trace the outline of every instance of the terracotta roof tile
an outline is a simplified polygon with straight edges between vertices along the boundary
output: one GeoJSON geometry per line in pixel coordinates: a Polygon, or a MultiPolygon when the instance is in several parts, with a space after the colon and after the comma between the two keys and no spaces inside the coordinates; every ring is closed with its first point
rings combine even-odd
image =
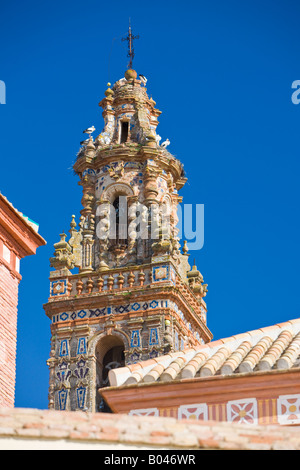
{"type": "Polygon", "coordinates": [[[201,367],[205,363],[208,358],[208,354],[204,351],[201,351],[196,353],[194,357],[184,366],[181,372],[181,378],[190,378],[194,377],[201,367]]]}
{"type": "Polygon", "coordinates": [[[258,364],[261,358],[271,345],[272,343],[272,338],[268,336],[264,336],[257,344],[253,346],[253,347],[245,358],[241,363],[239,367],[239,372],[249,372],[253,370],[258,364]]]}
{"type": "Polygon", "coordinates": [[[258,366],[259,370],[268,370],[272,368],[275,363],[280,357],[283,352],[292,340],[293,336],[291,332],[287,330],[284,330],[273,343],[261,360],[258,366]]]}
{"type": "Polygon", "coordinates": [[[165,369],[163,364],[157,364],[151,371],[146,374],[143,381],[146,382],[154,382],[160,377],[164,370],[165,369]]]}
{"type": "Polygon", "coordinates": [[[160,378],[161,381],[167,381],[174,380],[177,376],[183,366],[187,361],[185,357],[178,357],[178,358],[171,362],[169,366],[162,374],[160,378]]]}
{"type": "Polygon", "coordinates": [[[133,365],[111,370],[109,374],[110,386],[117,386],[151,382],[163,382],[198,377],[247,373],[252,373],[259,370],[286,369],[299,366],[298,357],[300,360],[300,318],[290,321],[236,335],[211,342],[196,348],[168,354],[151,360],[143,361],[133,365]]]}
{"type": "Polygon", "coordinates": [[[299,355],[300,347],[300,331],[293,339],[287,348],[277,362],[277,368],[283,369],[287,369],[291,367],[292,367],[296,360],[299,355]]]}
{"type": "Polygon", "coordinates": [[[215,374],[220,368],[231,353],[231,349],[224,347],[222,347],[216,351],[210,359],[207,360],[205,364],[201,367],[200,372],[200,377],[209,376],[215,375],[215,374]]]}
{"type": "Polygon", "coordinates": [[[246,355],[248,354],[252,347],[251,343],[248,341],[243,341],[237,348],[229,357],[225,362],[223,365],[221,369],[221,374],[224,375],[229,375],[233,373],[238,367],[246,355]]]}

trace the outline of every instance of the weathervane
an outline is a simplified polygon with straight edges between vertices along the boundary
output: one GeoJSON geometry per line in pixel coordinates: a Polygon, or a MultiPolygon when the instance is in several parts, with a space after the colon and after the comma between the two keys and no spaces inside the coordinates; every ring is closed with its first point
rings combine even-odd
{"type": "Polygon", "coordinates": [[[130,57],[128,68],[131,69],[132,67],[132,62],[134,57],[133,40],[135,39],[139,39],[139,35],[134,36],[132,33],[130,21],[130,18],[129,21],[129,30],[128,35],[126,38],[122,38],[122,41],[128,41],[128,47],[129,51],[127,55],[127,57],[130,57]]]}

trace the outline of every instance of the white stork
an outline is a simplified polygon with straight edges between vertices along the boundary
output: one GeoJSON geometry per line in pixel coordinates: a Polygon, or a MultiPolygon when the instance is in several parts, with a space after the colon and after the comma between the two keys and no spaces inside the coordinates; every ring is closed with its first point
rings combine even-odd
{"type": "Polygon", "coordinates": [[[95,131],[95,127],[93,126],[90,127],[83,131],[83,133],[86,133],[90,135],[95,131]]]}
{"type": "Polygon", "coordinates": [[[147,80],[147,79],[144,75],[140,74],[139,73],[139,77],[142,82],[144,86],[146,86],[147,80]]]}
{"type": "Polygon", "coordinates": [[[161,145],[162,148],[166,148],[170,143],[169,139],[167,137],[166,141],[164,141],[161,145]]]}

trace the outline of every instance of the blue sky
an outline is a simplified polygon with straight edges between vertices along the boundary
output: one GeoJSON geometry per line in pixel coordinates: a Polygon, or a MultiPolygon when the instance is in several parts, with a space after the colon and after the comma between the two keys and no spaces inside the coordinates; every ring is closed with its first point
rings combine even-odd
{"type": "Polygon", "coordinates": [[[126,48],[120,37],[126,36],[130,16],[134,34],[141,35],[135,46],[134,69],[148,77],[147,89],[161,111],[158,133],[171,141],[169,150],[183,162],[189,180],[181,192],[185,203],[200,203],[205,205],[205,242],[202,250],[191,253],[208,284],[208,325],[215,339],[297,318],[300,310],[299,283],[300,248],[299,195],[299,137],[300,107],[291,103],[292,81],[300,79],[299,52],[299,27],[300,7],[298,1],[173,1],[132,2],[68,1],[1,1],[0,60],[0,79],[6,83],[6,105],[0,105],[0,145],[1,159],[0,190],[18,209],[40,224],[40,233],[47,241],[47,246],[38,249],[37,255],[22,260],[19,302],[17,359],[16,406],[47,408],[48,376],[47,360],[50,346],[50,325],[42,307],[49,295],[49,259],[60,232],[68,230],[72,213],[79,217],[81,194],[72,166],[85,128],[93,124],[100,133],[104,124],[98,102],[103,98],[107,82],[122,78],[127,65],[126,48]]]}

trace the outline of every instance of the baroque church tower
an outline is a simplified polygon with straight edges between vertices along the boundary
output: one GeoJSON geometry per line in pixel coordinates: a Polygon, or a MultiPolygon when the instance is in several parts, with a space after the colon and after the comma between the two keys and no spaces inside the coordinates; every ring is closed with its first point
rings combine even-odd
{"type": "Polygon", "coordinates": [[[196,267],[189,267],[186,242],[181,250],[178,235],[178,205],[182,199],[178,193],[186,181],[181,163],[160,142],[157,130],[159,111],[154,100],[148,96],[144,78],[138,79],[136,71],[129,67],[123,78],[107,89],[99,106],[103,109],[104,129],[94,140],[88,128],[89,138],[83,142],[74,165],[74,170],[82,187],[82,209],[77,224],[73,215],[68,236],[64,233],[60,235],[60,241],[54,245],[55,251],[50,263],[54,270],[50,274],[50,296],[44,309],[51,322],[51,349],[48,364],[50,370],[49,409],[105,411],[107,407],[96,390],[108,386],[108,373],[110,369],[145,360],[209,342],[213,337],[206,325],[206,305],[204,298],[208,289],[196,267]]]}

